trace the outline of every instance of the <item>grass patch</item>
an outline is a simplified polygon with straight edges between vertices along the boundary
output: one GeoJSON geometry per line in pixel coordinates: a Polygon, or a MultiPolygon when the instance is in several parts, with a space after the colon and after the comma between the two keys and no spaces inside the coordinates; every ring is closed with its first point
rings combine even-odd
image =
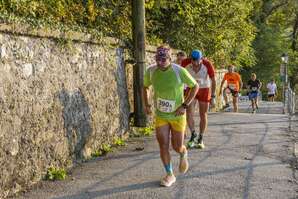
{"type": "Polygon", "coordinates": [[[66,173],[65,169],[61,169],[53,167],[51,167],[47,170],[46,179],[47,180],[52,180],[50,181],[61,180],[65,180],[65,179],[67,175],[67,171],[66,173]]]}
{"type": "Polygon", "coordinates": [[[91,153],[91,157],[94,158],[96,158],[107,154],[108,153],[112,152],[113,150],[111,145],[109,144],[102,144],[100,148],[101,149],[95,150],[95,151],[91,153]]]}
{"type": "Polygon", "coordinates": [[[112,146],[109,144],[104,144],[101,146],[101,150],[103,154],[106,154],[113,151],[112,146]]]}
{"type": "Polygon", "coordinates": [[[119,138],[115,138],[114,143],[115,146],[125,146],[126,144],[124,139],[117,137],[119,138]]]}
{"type": "Polygon", "coordinates": [[[102,151],[101,150],[97,150],[91,153],[91,155],[92,158],[95,158],[100,156],[103,155],[102,151]]]}
{"type": "Polygon", "coordinates": [[[154,127],[153,126],[149,126],[147,127],[133,127],[131,133],[130,132],[130,137],[137,137],[152,136],[152,135],[154,131],[154,127]]]}

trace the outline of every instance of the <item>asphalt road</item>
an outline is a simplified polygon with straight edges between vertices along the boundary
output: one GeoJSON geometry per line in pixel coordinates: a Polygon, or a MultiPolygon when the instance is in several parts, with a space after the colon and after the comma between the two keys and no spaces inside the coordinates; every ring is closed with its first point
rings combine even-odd
{"type": "MultiPolygon", "coordinates": [[[[210,113],[209,118],[209,126],[207,134],[204,139],[206,148],[202,150],[194,149],[189,152],[190,170],[182,176],[178,172],[178,164],[179,156],[172,151],[177,181],[171,188],[159,187],[159,181],[164,172],[159,156],[159,149],[154,136],[145,138],[130,139],[127,146],[104,157],[89,161],[75,168],[67,180],[58,182],[43,182],[29,192],[17,198],[48,199],[88,199],[103,198],[118,199],[142,198],[179,199],[185,198],[216,199],[224,198],[228,199],[239,198],[246,199],[250,198],[273,199],[291,199],[298,198],[298,186],[296,178],[297,169],[293,165],[293,157],[294,141],[289,128],[288,116],[279,114],[270,114],[270,108],[266,107],[262,105],[267,114],[229,113],[210,113]],[[144,147],[144,151],[136,151],[136,147],[144,147]]],[[[274,109],[280,110],[277,104],[274,109]]]]}

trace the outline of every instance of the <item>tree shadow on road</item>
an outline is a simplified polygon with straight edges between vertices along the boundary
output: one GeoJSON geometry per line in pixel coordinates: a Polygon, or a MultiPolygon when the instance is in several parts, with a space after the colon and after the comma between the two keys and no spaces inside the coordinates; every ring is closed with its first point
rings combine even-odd
{"type": "Polygon", "coordinates": [[[81,198],[85,196],[89,197],[87,198],[89,199],[112,195],[112,194],[123,193],[132,191],[143,190],[147,188],[160,188],[159,183],[159,181],[151,181],[149,182],[141,183],[126,185],[128,186],[116,187],[107,189],[99,191],[87,191],[83,193],[79,194],[66,196],[54,198],[52,199],[70,199],[81,198]]]}
{"type": "MultiPolygon", "coordinates": [[[[264,121],[258,120],[260,121],[248,121],[242,122],[220,123],[213,123],[213,124],[211,123],[208,125],[213,126],[221,126],[236,125],[247,125],[262,124],[266,123],[268,124],[283,123],[289,123],[288,119],[286,117],[285,120],[280,120],[264,121]]],[[[298,121],[298,120],[294,120],[297,121],[298,121]]]]}
{"type": "MultiPolygon", "coordinates": [[[[160,189],[159,181],[152,181],[148,182],[133,184],[128,185],[119,187],[115,187],[102,190],[98,191],[89,191],[87,190],[83,192],[81,192],[77,194],[52,198],[55,199],[72,199],[81,198],[85,196],[89,198],[90,199],[97,198],[105,196],[109,196],[113,194],[115,194],[129,192],[147,189],[149,188],[160,189]]],[[[246,170],[248,166],[239,166],[241,167],[236,167],[232,168],[224,169],[213,171],[200,172],[190,175],[186,175],[178,177],[178,180],[190,180],[196,178],[200,178],[208,176],[212,176],[221,174],[230,173],[241,170],[246,170]]],[[[252,168],[268,166],[277,165],[283,164],[279,162],[267,162],[269,163],[263,163],[254,165],[250,165],[253,167],[252,168]]]]}
{"type": "MultiPolygon", "coordinates": [[[[261,138],[257,146],[257,149],[255,153],[248,163],[245,166],[241,167],[237,167],[235,168],[218,171],[220,173],[233,172],[239,170],[246,170],[246,176],[244,180],[244,184],[243,199],[245,199],[249,198],[249,194],[251,186],[251,179],[253,174],[253,170],[255,166],[254,167],[253,162],[256,156],[262,151],[264,142],[267,135],[268,134],[269,126],[268,124],[263,122],[259,122],[259,123],[264,125],[265,127],[265,132],[263,133],[261,138]]],[[[215,148],[204,152],[207,152],[207,155],[206,155],[201,159],[192,165],[198,166],[196,165],[200,164],[205,161],[210,157],[211,157],[212,153],[217,151],[230,142],[234,133],[230,131],[227,133],[225,129],[225,125],[219,125],[223,127],[221,133],[225,136],[227,136],[227,139],[221,144],[215,148]]],[[[175,198],[177,199],[182,198],[184,190],[184,186],[182,186],[177,193],[176,197],[175,198]]],[[[191,175],[191,177],[203,177],[209,175],[213,175],[211,171],[211,173],[205,172],[201,173],[197,174],[199,175],[191,175]]],[[[242,124],[246,124],[248,123],[244,123],[242,124]]],[[[186,179],[184,178],[182,177],[182,179],[186,179]]],[[[232,124],[227,124],[230,125],[232,124]]]]}
{"type": "Polygon", "coordinates": [[[149,155],[139,159],[140,160],[130,166],[103,178],[103,179],[83,189],[77,194],[63,197],[58,197],[53,199],[81,198],[85,196],[87,194],[89,199],[90,198],[95,198],[100,196],[109,195],[113,193],[117,193],[124,192],[132,190],[135,190],[147,188],[154,188],[159,187],[159,181],[148,182],[139,184],[135,184],[117,188],[113,188],[100,191],[91,192],[92,189],[97,188],[102,184],[106,183],[116,177],[121,175],[126,172],[135,168],[140,165],[145,163],[150,160],[157,158],[159,155],[159,151],[155,151],[157,152],[148,153],[149,155]]]}
{"type": "Polygon", "coordinates": [[[258,144],[257,149],[255,153],[248,164],[246,165],[246,169],[247,173],[245,179],[245,184],[244,188],[243,199],[247,199],[249,198],[249,194],[251,186],[251,180],[253,173],[254,166],[253,163],[255,159],[258,155],[263,149],[263,145],[266,137],[268,133],[269,127],[269,125],[264,123],[265,127],[265,131],[258,144]]]}
{"type": "MultiPolygon", "coordinates": [[[[196,166],[203,163],[209,159],[207,158],[210,158],[212,154],[213,153],[219,150],[220,150],[220,148],[226,145],[231,142],[232,138],[232,134],[231,133],[226,131],[225,128],[225,126],[221,126],[221,131],[220,131],[223,137],[224,135],[225,139],[221,144],[216,147],[209,150],[208,151],[204,150],[207,154],[202,157],[204,158],[202,158],[197,161],[196,161],[190,165],[189,170],[191,170],[196,166]]],[[[185,186],[181,186],[175,197],[175,199],[179,199],[182,198],[185,190],[185,186]]]]}

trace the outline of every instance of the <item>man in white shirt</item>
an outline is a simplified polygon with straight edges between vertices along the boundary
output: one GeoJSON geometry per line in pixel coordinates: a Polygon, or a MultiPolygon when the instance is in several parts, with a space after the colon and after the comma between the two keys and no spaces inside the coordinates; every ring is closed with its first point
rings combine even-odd
{"type": "Polygon", "coordinates": [[[199,85],[199,90],[195,98],[187,109],[187,121],[189,128],[191,132],[191,137],[187,144],[189,148],[197,147],[201,149],[205,148],[203,141],[203,135],[204,135],[208,125],[207,117],[209,105],[214,106],[215,104],[215,90],[216,86],[215,75],[215,70],[213,64],[207,59],[202,56],[202,52],[198,50],[193,50],[191,54],[191,63],[185,67],[186,69],[197,82],[199,85]],[[195,108],[198,100],[200,119],[200,127],[199,129],[200,131],[198,135],[195,131],[195,123],[194,118],[195,108]]]}
{"type": "Polygon", "coordinates": [[[274,79],[270,79],[272,80],[267,84],[268,96],[268,100],[272,102],[274,102],[274,99],[277,94],[277,87],[275,83],[274,79]]]}

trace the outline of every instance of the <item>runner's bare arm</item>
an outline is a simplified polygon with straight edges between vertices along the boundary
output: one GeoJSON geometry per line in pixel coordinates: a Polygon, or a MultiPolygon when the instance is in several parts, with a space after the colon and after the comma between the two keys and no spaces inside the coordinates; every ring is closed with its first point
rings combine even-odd
{"type": "Polygon", "coordinates": [[[266,89],[267,87],[267,92],[270,92],[269,84],[267,84],[267,86],[266,89]]]}
{"type": "Polygon", "coordinates": [[[196,95],[199,89],[199,85],[197,84],[195,84],[195,86],[191,88],[187,95],[185,100],[181,106],[179,106],[175,112],[176,117],[177,116],[182,115],[186,112],[186,108],[192,101],[196,95]]]}
{"type": "Polygon", "coordinates": [[[240,86],[239,90],[241,90],[243,86],[243,83],[241,77],[240,78],[239,82],[240,86]]]}
{"type": "Polygon", "coordinates": [[[211,95],[214,96],[215,96],[216,86],[216,82],[215,77],[212,77],[211,80],[212,85],[211,86],[211,95]]]}
{"type": "Polygon", "coordinates": [[[194,84],[196,85],[192,88],[190,90],[187,96],[186,97],[185,102],[184,100],[184,104],[189,105],[192,101],[196,95],[199,89],[199,85],[198,84],[194,84]]]}
{"type": "Polygon", "coordinates": [[[143,87],[142,91],[142,95],[144,107],[144,110],[146,114],[151,114],[152,110],[151,112],[151,106],[148,101],[149,96],[150,92],[148,87],[143,87]]]}
{"type": "Polygon", "coordinates": [[[214,65],[212,64],[213,63],[205,59],[203,59],[203,64],[205,64],[207,66],[208,74],[210,78],[212,84],[211,87],[211,95],[214,96],[215,96],[216,88],[215,72],[214,65]]]}
{"type": "Polygon", "coordinates": [[[276,87],[275,89],[275,95],[279,94],[278,93],[278,89],[276,87]]]}
{"type": "Polygon", "coordinates": [[[219,96],[220,95],[222,94],[222,90],[223,84],[224,84],[226,80],[224,78],[221,83],[220,90],[219,96]]]}

